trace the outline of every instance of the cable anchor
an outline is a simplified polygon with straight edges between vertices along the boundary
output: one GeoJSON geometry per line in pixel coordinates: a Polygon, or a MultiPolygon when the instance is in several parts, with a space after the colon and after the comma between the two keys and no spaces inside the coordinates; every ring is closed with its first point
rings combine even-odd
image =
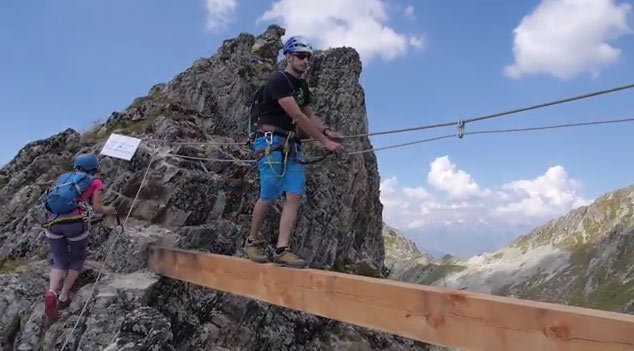
{"type": "Polygon", "coordinates": [[[458,126],[457,137],[459,138],[463,138],[464,134],[465,124],[464,120],[460,119],[462,120],[459,120],[457,126],[458,126]]]}

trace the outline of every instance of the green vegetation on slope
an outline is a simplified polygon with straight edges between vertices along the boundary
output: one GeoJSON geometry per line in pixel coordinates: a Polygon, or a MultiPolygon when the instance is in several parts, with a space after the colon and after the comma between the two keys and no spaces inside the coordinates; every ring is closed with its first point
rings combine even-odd
{"type": "Polygon", "coordinates": [[[588,245],[574,253],[571,259],[577,275],[571,297],[570,303],[574,305],[604,310],[619,311],[628,303],[634,300],[634,280],[624,282],[624,276],[629,268],[633,267],[634,263],[634,257],[625,246],[615,255],[611,255],[609,268],[603,265],[590,271],[590,263],[593,258],[599,255],[598,248],[588,245]],[[591,291],[586,297],[584,290],[590,281],[593,285],[591,291]]]}
{"type": "Polygon", "coordinates": [[[455,273],[463,271],[466,267],[465,266],[449,264],[450,265],[443,265],[429,264],[422,270],[428,272],[426,278],[420,283],[426,284],[430,284],[434,282],[438,281],[451,273],[455,273]]]}
{"type": "Polygon", "coordinates": [[[14,271],[19,267],[24,264],[25,260],[15,259],[14,260],[8,259],[2,259],[4,260],[0,260],[0,274],[5,274],[10,273],[14,271]]]}

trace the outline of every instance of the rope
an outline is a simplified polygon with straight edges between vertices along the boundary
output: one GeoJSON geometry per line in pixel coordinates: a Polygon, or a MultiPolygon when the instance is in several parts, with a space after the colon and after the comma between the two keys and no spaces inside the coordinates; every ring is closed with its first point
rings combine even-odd
{"type": "MultiPolygon", "coordinates": [[[[628,118],[626,119],[621,119],[601,121],[594,121],[588,122],[553,125],[537,127],[531,127],[511,129],[489,130],[470,132],[465,132],[464,135],[477,135],[486,134],[507,133],[529,131],[554,129],[583,126],[605,124],[629,122],[634,122],[634,118],[628,118]]],[[[367,149],[348,153],[350,155],[359,154],[401,147],[415,144],[429,142],[449,138],[456,137],[456,135],[447,135],[405,143],[392,145],[384,147],[367,149]]]]}
{"type": "MultiPolygon", "coordinates": [[[[622,119],[600,121],[595,121],[554,125],[535,127],[531,127],[511,129],[489,130],[462,133],[464,135],[472,135],[487,134],[506,133],[526,131],[566,128],[573,127],[593,125],[608,124],[628,122],[634,122],[634,118],[628,118],[622,119]]],[[[396,148],[422,143],[423,143],[456,137],[455,133],[441,136],[392,145],[376,148],[371,148],[344,153],[348,155],[356,155],[396,148]]],[[[206,158],[164,153],[159,155],[169,156],[187,159],[211,161],[224,162],[256,162],[256,160],[244,160],[226,159],[206,158]]]]}
{"type": "MultiPolygon", "coordinates": [[[[63,345],[60,351],[64,350],[67,344],[77,327],[82,316],[85,312],[88,305],[92,298],[97,286],[100,281],[103,274],[104,269],[109,258],[119,238],[123,232],[123,230],[116,235],[112,243],[109,248],[105,258],[100,268],[99,273],[90,294],[87,299],[79,315],[75,324],[67,336],[63,345]]],[[[127,214],[121,225],[124,228],[127,221],[131,215],[132,211],[137,200],[143,187],[150,169],[152,163],[156,155],[155,153],[151,158],[140,185],[127,214]]],[[[77,349],[81,344],[82,338],[80,338],[79,343],[77,349]]]]}
{"type": "Polygon", "coordinates": [[[173,141],[151,138],[145,138],[142,140],[173,145],[213,145],[222,146],[237,145],[241,146],[245,145],[245,142],[227,142],[205,141],[200,141],[196,142],[192,141],[186,142],[173,141]]]}
{"type": "MultiPolygon", "coordinates": [[[[347,139],[382,135],[437,128],[458,125],[462,123],[469,123],[518,113],[541,108],[597,96],[629,89],[634,88],[634,84],[629,84],[623,86],[602,90],[580,95],[539,104],[510,110],[477,117],[456,121],[398,129],[369,133],[364,133],[341,136],[342,139],[347,139]]],[[[244,146],[245,142],[215,142],[211,141],[191,142],[174,142],[165,140],[148,138],[143,140],[159,142],[175,145],[237,145],[244,146]]],[[[314,142],[314,138],[305,138],[301,142],[314,142]]]]}
{"type": "Polygon", "coordinates": [[[629,89],[634,87],[634,84],[627,85],[605,90],[590,93],[572,97],[554,101],[531,106],[488,115],[473,118],[464,120],[465,123],[479,121],[502,116],[526,111],[559,104],[588,98],[623,90],[629,89]]]}
{"type": "Polygon", "coordinates": [[[430,125],[427,125],[416,127],[407,128],[391,130],[379,132],[369,133],[357,134],[342,136],[342,139],[356,138],[361,137],[365,137],[381,135],[392,134],[410,131],[438,128],[440,127],[451,126],[458,124],[458,122],[447,122],[443,123],[430,125]]]}
{"type": "Polygon", "coordinates": [[[437,137],[419,140],[400,144],[391,145],[383,147],[377,148],[372,148],[346,153],[349,155],[357,155],[371,152],[401,147],[407,146],[415,144],[424,143],[443,139],[456,137],[453,133],[449,135],[441,136],[437,137]]]}
{"type": "MultiPolygon", "coordinates": [[[[346,139],[384,135],[413,131],[438,128],[457,125],[479,121],[518,113],[541,108],[597,96],[629,89],[634,88],[634,84],[629,84],[623,86],[602,90],[580,95],[544,103],[491,114],[462,120],[428,125],[382,131],[378,132],[347,135],[342,136],[341,139],[346,139]]],[[[185,142],[172,141],[150,138],[146,138],[143,140],[173,145],[203,145],[232,146],[244,146],[246,142],[225,142],[205,141],[193,142],[189,141],[185,142]]],[[[204,117],[208,116],[193,110],[185,109],[181,111],[194,113],[204,117]]],[[[314,138],[305,138],[301,142],[314,142],[314,138]]],[[[224,162],[226,160],[219,159],[207,159],[211,161],[224,162]]]]}
{"type": "Polygon", "coordinates": [[[629,118],[625,119],[621,119],[602,121],[598,121],[578,123],[573,123],[556,125],[536,127],[531,127],[511,129],[492,130],[471,132],[465,132],[464,135],[490,134],[499,133],[507,133],[525,131],[543,130],[550,129],[556,129],[561,128],[583,126],[605,124],[617,123],[630,122],[634,122],[634,118],[629,118]]]}
{"type": "Polygon", "coordinates": [[[167,153],[160,153],[157,155],[167,157],[175,157],[184,159],[195,160],[203,161],[224,162],[230,162],[239,163],[243,162],[246,163],[250,163],[257,162],[257,160],[251,160],[229,159],[209,158],[201,157],[197,157],[177,154],[167,153]]]}
{"type": "Polygon", "coordinates": [[[283,162],[273,162],[271,154],[271,150],[273,141],[273,137],[267,138],[266,141],[267,145],[266,150],[266,155],[267,161],[266,163],[274,174],[279,178],[284,177],[288,168],[288,157],[290,152],[290,148],[289,144],[292,137],[293,137],[293,133],[289,133],[289,135],[285,138],[284,143],[284,147],[282,151],[284,155],[283,162]],[[273,165],[276,164],[283,164],[283,169],[281,174],[278,174],[273,165]]]}
{"type": "MultiPolygon", "coordinates": [[[[590,93],[558,100],[535,105],[496,113],[473,118],[463,120],[462,122],[467,123],[479,121],[517,113],[540,108],[588,98],[619,91],[634,88],[634,84],[631,84],[622,86],[590,93]]],[[[343,136],[343,138],[350,138],[374,136],[420,130],[436,128],[457,125],[461,122],[459,120],[454,122],[448,122],[430,125],[399,129],[370,133],[358,134],[343,136]]]]}

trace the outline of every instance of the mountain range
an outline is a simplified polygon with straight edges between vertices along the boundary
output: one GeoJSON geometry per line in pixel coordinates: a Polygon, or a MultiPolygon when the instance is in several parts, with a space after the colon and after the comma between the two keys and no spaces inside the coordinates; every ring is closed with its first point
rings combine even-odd
{"type": "Polygon", "coordinates": [[[399,232],[384,225],[383,233],[386,245],[386,265],[391,279],[521,298],[628,313],[634,313],[634,219],[634,185],[602,195],[591,204],[574,209],[560,218],[554,219],[494,251],[464,259],[455,258],[449,255],[436,259],[422,252],[399,232]]]}

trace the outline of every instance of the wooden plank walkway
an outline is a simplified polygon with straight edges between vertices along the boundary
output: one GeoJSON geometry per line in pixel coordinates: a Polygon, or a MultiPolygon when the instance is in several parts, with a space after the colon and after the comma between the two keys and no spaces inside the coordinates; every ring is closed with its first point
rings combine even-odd
{"type": "Polygon", "coordinates": [[[634,315],[624,314],[475,293],[313,269],[301,270],[281,267],[271,264],[257,264],[243,258],[152,246],[149,250],[148,266],[150,271],[164,276],[328,318],[432,344],[478,351],[617,351],[634,350],[634,315]]]}

